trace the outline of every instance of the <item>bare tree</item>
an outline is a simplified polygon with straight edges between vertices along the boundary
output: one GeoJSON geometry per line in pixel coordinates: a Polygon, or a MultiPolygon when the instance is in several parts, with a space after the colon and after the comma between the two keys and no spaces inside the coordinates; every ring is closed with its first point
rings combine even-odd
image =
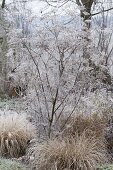
{"type": "Polygon", "coordinates": [[[74,112],[83,90],[85,82],[78,84],[77,82],[80,72],[82,72],[81,63],[79,56],[77,56],[78,46],[77,48],[77,43],[79,43],[79,40],[77,40],[76,34],[71,30],[67,28],[60,26],[57,22],[57,26],[55,20],[52,20],[51,27],[48,23],[44,28],[40,28],[37,33],[36,44],[35,48],[29,47],[26,43],[25,46],[26,48],[30,57],[34,64],[36,68],[36,72],[34,73],[36,78],[33,82],[32,80],[32,85],[34,84],[36,94],[38,102],[37,107],[37,116],[42,116],[43,118],[47,123],[48,136],[51,137],[52,130],[55,125],[60,118],[67,112],[68,117],[70,117],[74,112]],[[63,36],[63,41],[62,39],[63,36]]]}
{"type": "MultiPolygon", "coordinates": [[[[71,24],[65,24],[60,20],[58,15],[51,13],[46,16],[44,15],[39,21],[38,17],[38,24],[32,32],[33,34],[29,35],[23,34],[24,30],[24,26],[19,29],[17,28],[16,19],[14,19],[11,30],[8,35],[10,38],[9,45],[10,49],[7,54],[8,58],[8,65],[12,72],[12,73],[16,78],[19,83],[23,82],[27,80],[28,84],[27,95],[26,103],[33,116],[37,126],[43,128],[49,138],[51,137],[55,127],[63,115],[67,116],[66,124],[70,117],[70,116],[74,114],[81,98],[81,96],[85,96],[89,92],[93,92],[97,89],[103,87],[103,84],[111,85],[111,76],[108,71],[108,69],[103,69],[104,64],[100,63],[100,47],[103,42],[101,38],[98,38],[99,48],[94,44],[93,37],[91,33],[92,28],[91,25],[91,7],[93,3],[90,3],[90,15],[87,19],[84,15],[89,15],[82,10],[85,9],[81,7],[83,14],[81,20],[82,25],[82,29],[78,28],[71,24]]],[[[23,16],[29,21],[32,17],[23,16]]],[[[20,7],[20,12],[15,14],[20,16],[22,10],[20,7]]],[[[28,24],[32,25],[31,20],[30,23],[28,24]]],[[[86,6],[83,3],[82,6],[86,6]]],[[[19,23],[23,20],[19,20],[19,23]]],[[[18,9],[18,6],[15,7],[18,9]]],[[[15,15],[12,16],[15,18],[15,15]]],[[[78,21],[78,17],[76,21],[78,21]]]]}

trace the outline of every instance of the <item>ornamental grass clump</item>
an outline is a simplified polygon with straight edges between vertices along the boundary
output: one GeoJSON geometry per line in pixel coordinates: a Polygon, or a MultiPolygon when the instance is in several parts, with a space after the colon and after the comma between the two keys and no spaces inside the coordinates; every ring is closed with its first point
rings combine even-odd
{"type": "Polygon", "coordinates": [[[65,170],[63,169],[70,170],[96,170],[96,168],[106,162],[107,162],[106,152],[106,148],[105,147],[104,142],[101,142],[93,137],[85,137],[85,132],[80,136],[76,135],[75,137],[67,138],[60,140],[62,139],[57,139],[51,140],[42,144],[39,144],[33,148],[32,149],[32,154],[34,157],[33,166],[35,166],[36,170],[65,170]]]}
{"type": "Polygon", "coordinates": [[[25,154],[28,143],[28,141],[35,137],[35,129],[33,125],[27,120],[25,115],[14,113],[13,114],[1,115],[0,118],[0,154],[2,157],[6,157],[13,158],[13,157],[17,158],[24,155],[25,154]]]}
{"type": "Polygon", "coordinates": [[[76,134],[76,132],[79,136],[85,131],[87,132],[85,132],[87,136],[94,136],[96,138],[105,138],[105,133],[108,122],[108,117],[105,115],[94,114],[88,115],[81,114],[79,115],[78,115],[70,117],[68,121],[67,122],[67,118],[63,119],[62,120],[60,126],[63,136],[75,136],[76,134]]]}

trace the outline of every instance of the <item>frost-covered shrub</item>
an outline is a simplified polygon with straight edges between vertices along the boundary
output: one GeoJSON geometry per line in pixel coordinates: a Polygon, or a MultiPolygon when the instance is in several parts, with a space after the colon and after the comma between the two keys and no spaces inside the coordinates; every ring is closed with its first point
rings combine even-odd
{"type": "Polygon", "coordinates": [[[1,115],[0,118],[0,152],[1,156],[6,157],[19,157],[25,154],[28,143],[28,141],[35,137],[35,129],[33,125],[26,119],[25,115],[19,114],[18,115],[15,111],[12,115],[11,113],[9,114],[1,115]]]}
{"type": "Polygon", "coordinates": [[[26,168],[22,165],[14,161],[7,159],[0,159],[0,170],[26,170],[26,168]]]}
{"type": "Polygon", "coordinates": [[[15,98],[13,99],[8,100],[10,99],[8,99],[0,100],[0,115],[6,113],[7,114],[8,113],[12,113],[14,111],[19,112],[17,113],[25,112],[25,111],[27,107],[25,107],[25,100],[22,98],[15,98]]]}
{"type": "Polygon", "coordinates": [[[104,114],[102,113],[109,115],[113,112],[113,107],[112,102],[113,104],[112,94],[108,93],[107,92],[105,89],[101,89],[103,90],[98,90],[94,92],[88,92],[85,96],[81,96],[81,98],[77,108],[76,109],[77,114],[78,112],[81,113],[91,114],[97,112],[100,114],[104,114]]]}

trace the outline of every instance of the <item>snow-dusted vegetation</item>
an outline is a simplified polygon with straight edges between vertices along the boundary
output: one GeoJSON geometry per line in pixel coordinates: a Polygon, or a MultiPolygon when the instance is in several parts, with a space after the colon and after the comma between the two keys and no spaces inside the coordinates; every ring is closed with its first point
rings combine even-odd
{"type": "Polygon", "coordinates": [[[112,43],[113,39],[113,0],[89,0],[61,1],[15,0],[1,0],[0,15],[0,157],[0,166],[4,166],[1,170],[8,166],[11,170],[21,169],[38,170],[101,170],[108,169],[112,170],[113,166],[113,91],[113,47],[112,43]],[[12,166],[14,160],[15,167],[12,166]]]}

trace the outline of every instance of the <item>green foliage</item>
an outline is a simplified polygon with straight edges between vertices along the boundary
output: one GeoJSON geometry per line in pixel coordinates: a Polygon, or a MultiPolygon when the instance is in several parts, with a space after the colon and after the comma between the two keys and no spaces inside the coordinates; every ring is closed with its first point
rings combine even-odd
{"type": "Polygon", "coordinates": [[[101,167],[97,169],[99,170],[113,170],[113,165],[106,165],[105,166],[101,166],[101,167]]]}
{"type": "Polygon", "coordinates": [[[8,159],[0,159],[0,170],[26,170],[26,168],[22,165],[16,162],[17,161],[12,161],[8,159]]]}

